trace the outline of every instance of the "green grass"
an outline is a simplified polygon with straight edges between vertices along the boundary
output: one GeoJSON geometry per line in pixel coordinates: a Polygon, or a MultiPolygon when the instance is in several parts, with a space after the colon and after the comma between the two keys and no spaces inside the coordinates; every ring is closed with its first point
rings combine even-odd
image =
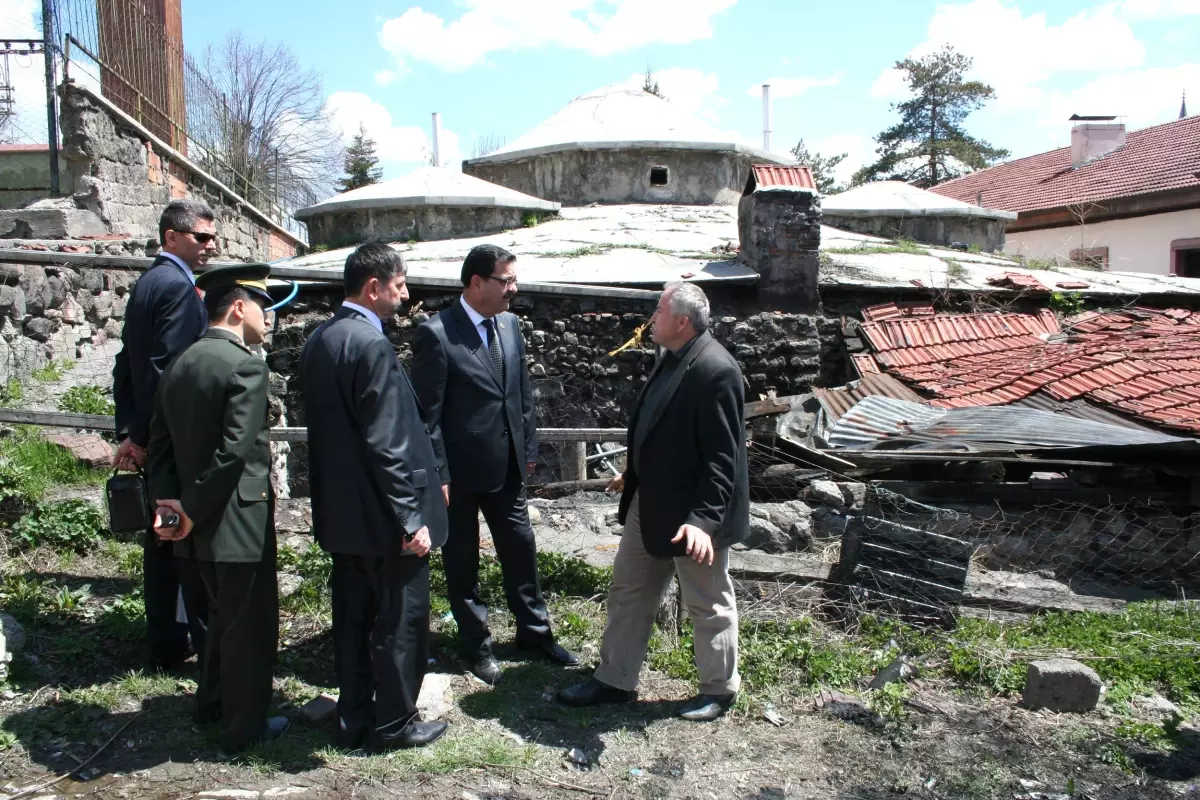
{"type": "Polygon", "coordinates": [[[59,361],[49,361],[42,367],[31,372],[31,377],[36,380],[44,382],[55,382],[60,380],[66,372],[72,369],[76,366],[76,362],[69,360],[59,361]]]}
{"type": "Polygon", "coordinates": [[[11,407],[19,405],[24,397],[24,388],[20,381],[16,378],[10,378],[7,383],[0,387],[0,407],[11,407]]]}
{"type": "Polygon", "coordinates": [[[98,386],[92,385],[71,387],[59,397],[57,403],[59,410],[70,413],[110,416],[115,415],[115,406],[108,391],[98,386]]]}
{"type": "Polygon", "coordinates": [[[42,499],[50,488],[60,486],[102,485],[109,473],[105,470],[95,470],[77,462],[69,452],[41,438],[36,427],[20,426],[13,436],[0,441],[0,498],[7,499],[11,498],[25,504],[34,503],[42,499]]]}
{"type": "Polygon", "coordinates": [[[900,239],[892,240],[885,244],[864,244],[854,247],[832,248],[821,249],[823,253],[850,255],[862,255],[900,253],[919,255],[929,255],[929,250],[910,239],[900,239]]]}

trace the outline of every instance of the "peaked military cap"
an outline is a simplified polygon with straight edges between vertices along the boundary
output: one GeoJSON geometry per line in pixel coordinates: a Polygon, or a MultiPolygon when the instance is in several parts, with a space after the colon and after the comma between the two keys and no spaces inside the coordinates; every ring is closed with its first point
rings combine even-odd
{"type": "Polygon", "coordinates": [[[217,290],[224,290],[234,286],[238,286],[264,299],[269,303],[275,303],[268,290],[267,280],[271,267],[267,263],[248,263],[246,264],[232,264],[217,266],[199,273],[196,278],[196,286],[204,291],[217,290]]]}

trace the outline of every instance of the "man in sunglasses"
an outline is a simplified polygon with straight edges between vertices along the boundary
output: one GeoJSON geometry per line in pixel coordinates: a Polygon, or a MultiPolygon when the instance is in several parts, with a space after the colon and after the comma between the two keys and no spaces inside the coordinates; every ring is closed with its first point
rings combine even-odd
{"type": "Polygon", "coordinates": [[[462,297],[418,328],[413,345],[412,379],[436,450],[444,454],[449,473],[440,476],[449,502],[449,536],[443,551],[448,599],[459,630],[459,645],[475,677],[494,685],[503,676],[492,651],[492,639],[487,623],[487,607],[479,593],[479,512],[484,514],[502,568],[505,597],[516,622],[516,644],[556,664],[575,665],[579,658],[555,642],[537,572],[535,540],[527,509],[525,481],[536,465],[537,451],[534,404],[518,317],[507,310],[517,291],[516,256],[498,246],[487,244],[475,246],[464,261],[461,273],[462,297]]]}
{"type": "MultiPolygon", "coordinates": [[[[121,441],[112,465],[118,469],[134,471],[145,467],[153,400],[161,377],[167,365],[204,334],[209,320],[195,284],[194,270],[205,265],[216,251],[215,214],[205,203],[186,199],[171,201],[159,221],[160,252],[149,270],[136,281],[129,295],[122,335],[122,349],[117,355],[113,373],[117,436],[121,441]]],[[[190,630],[192,647],[200,654],[204,651],[206,603],[202,592],[185,591],[188,624],[177,623],[177,599],[180,589],[180,568],[172,548],[148,530],[143,540],[144,590],[150,668],[169,669],[179,665],[189,657],[188,636],[190,630]]]]}

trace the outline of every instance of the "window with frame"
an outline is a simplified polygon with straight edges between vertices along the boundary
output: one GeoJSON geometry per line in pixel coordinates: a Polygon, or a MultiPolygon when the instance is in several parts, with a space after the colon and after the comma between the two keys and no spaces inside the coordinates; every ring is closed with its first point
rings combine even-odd
{"type": "Polygon", "coordinates": [[[1175,239],[1171,244],[1171,270],[1170,274],[1182,277],[1200,278],[1200,238],[1175,239]]]}

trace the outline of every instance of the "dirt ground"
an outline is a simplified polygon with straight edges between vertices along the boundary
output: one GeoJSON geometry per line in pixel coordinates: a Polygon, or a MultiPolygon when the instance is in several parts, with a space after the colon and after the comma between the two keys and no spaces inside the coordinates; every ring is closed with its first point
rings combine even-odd
{"type": "MultiPolygon", "coordinates": [[[[1140,744],[1117,729],[1134,723],[1106,706],[1084,715],[1024,711],[1013,698],[974,694],[931,679],[915,679],[910,696],[882,715],[868,709],[838,717],[819,707],[815,694],[780,686],[756,694],[746,693],[729,716],[713,724],[687,723],[672,716],[692,689],[686,682],[646,669],[638,704],[581,710],[563,708],[553,701],[554,691],[588,674],[588,666],[573,671],[519,659],[510,644],[498,648],[507,676],[492,688],[463,673],[449,656],[430,668],[444,683],[448,735],[430,748],[375,757],[333,751],[331,722],[310,723],[298,708],[335,684],[329,630],[321,614],[294,610],[284,616],[276,678],[277,704],[295,723],[282,739],[259,746],[231,761],[219,761],[213,732],[195,729],[190,718],[195,662],[175,676],[141,674],[141,619],[123,604],[139,583],[132,574],[137,547],[113,544],[94,556],[71,558],[44,552],[6,556],[4,610],[30,620],[30,580],[40,578],[37,612],[0,695],[0,797],[225,798],[287,797],[576,798],[1002,798],[1025,797],[1151,798],[1200,797],[1200,737],[1195,716],[1183,720],[1174,748],[1140,744]],[[71,771],[76,774],[39,791],[39,786],[71,771]]],[[[604,611],[598,599],[557,598],[551,607],[563,641],[594,665],[604,611]]],[[[451,651],[451,625],[437,614],[439,652],[451,651]]],[[[493,624],[502,643],[512,638],[508,616],[498,611],[493,624]]],[[[1161,722],[1161,714],[1145,711],[1145,723],[1161,722]]]]}

